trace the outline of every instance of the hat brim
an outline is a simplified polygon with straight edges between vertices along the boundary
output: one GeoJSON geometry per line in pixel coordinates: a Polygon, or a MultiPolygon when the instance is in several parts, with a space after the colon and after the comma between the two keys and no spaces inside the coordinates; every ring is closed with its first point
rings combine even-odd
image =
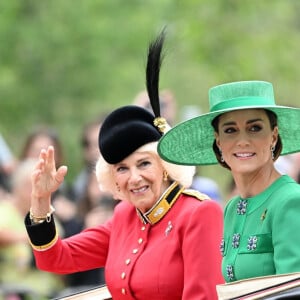
{"type": "Polygon", "coordinates": [[[281,138],[283,146],[281,154],[282,155],[298,152],[300,151],[300,109],[296,108],[274,105],[276,106],[251,106],[239,107],[235,109],[226,109],[201,115],[181,123],[177,125],[167,132],[160,140],[158,146],[158,152],[162,159],[172,163],[184,165],[210,165],[218,163],[213,150],[214,135],[214,131],[211,123],[213,119],[222,114],[231,111],[250,109],[264,109],[273,111],[278,116],[278,122],[279,134],[281,138]]]}

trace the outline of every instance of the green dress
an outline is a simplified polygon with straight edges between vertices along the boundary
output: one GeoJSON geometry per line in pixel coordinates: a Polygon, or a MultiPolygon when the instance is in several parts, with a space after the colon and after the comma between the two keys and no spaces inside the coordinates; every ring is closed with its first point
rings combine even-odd
{"type": "Polygon", "coordinates": [[[254,277],[295,272],[300,272],[300,185],[287,175],[283,175],[257,196],[244,199],[238,196],[230,200],[226,206],[224,213],[224,237],[221,244],[221,251],[223,255],[222,270],[225,281],[229,282],[254,277]]]}

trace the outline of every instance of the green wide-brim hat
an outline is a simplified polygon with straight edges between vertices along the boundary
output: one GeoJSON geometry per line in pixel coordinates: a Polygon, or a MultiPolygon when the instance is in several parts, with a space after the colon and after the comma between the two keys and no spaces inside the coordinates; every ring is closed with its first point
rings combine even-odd
{"type": "Polygon", "coordinates": [[[232,111],[248,109],[264,109],[272,111],[277,115],[279,134],[281,138],[283,146],[281,155],[300,152],[300,109],[291,107],[275,105],[273,87],[271,83],[263,81],[243,81],[224,84],[213,87],[209,91],[209,98],[210,112],[188,120],[177,125],[167,132],[160,140],[158,147],[158,152],[163,159],[172,163],[186,165],[209,165],[218,163],[213,150],[214,134],[214,130],[211,124],[216,117],[224,113],[232,111]]]}

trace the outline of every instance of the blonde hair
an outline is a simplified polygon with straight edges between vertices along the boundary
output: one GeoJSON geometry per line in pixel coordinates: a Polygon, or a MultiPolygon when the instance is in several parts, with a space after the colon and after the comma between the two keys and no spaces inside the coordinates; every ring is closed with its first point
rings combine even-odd
{"type": "MultiPolygon", "coordinates": [[[[183,187],[187,188],[191,186],[196,169],[195,166],[189,166],[177,165],[167,162],[160,158],[158,154],[157,149],[158,142],[153,142],[142,146],[135,151],[144,152],[149,152],[154,154],[158,156],[164,169],[166,170],[170,179],[179,182],[183,187]]],[[[116,183],[114,182],[112,170],[112,164],[108,164],[101,155],[100,156],[96,164],[96,170],[95,170],[98,182],[102,191],[109,192],[116,196],[117,191],[116,187],[116,183]]]]}

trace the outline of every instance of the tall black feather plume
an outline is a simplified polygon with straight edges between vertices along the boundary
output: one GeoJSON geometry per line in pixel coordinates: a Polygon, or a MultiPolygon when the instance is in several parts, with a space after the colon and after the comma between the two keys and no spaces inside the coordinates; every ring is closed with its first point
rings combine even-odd
{"type": "Polygon", "coordinates": [[[159,77],[160,69],[162,61],[162,54],[161,56],[164,41],[165,37],[165,30],[164,28],[156,39],[150,43],[148,50],[148,56],[146,70],[146,85],[148,94],[150,101],[151,106],[155,117],[160,117],[160,112],[159,89],[159,77]]]}

